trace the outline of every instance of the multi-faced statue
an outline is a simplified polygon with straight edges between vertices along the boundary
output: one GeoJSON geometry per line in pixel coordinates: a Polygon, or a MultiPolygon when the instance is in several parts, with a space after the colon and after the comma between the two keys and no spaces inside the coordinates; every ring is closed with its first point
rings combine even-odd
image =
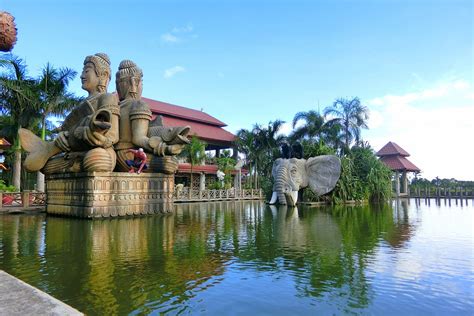
{"type": "Polygon", "coordinates": [[[330,192],[335,186],[339,178],[341,170],[341,163],[338,157],[330,155],[326,155],[306,159],[299,159],[295,158],[287,159],[280,158],[275,160],[272,170],[272,175],[274,179],[273,192],[272,197],[269,203],[274,204],[278,201],[279,204],[295,206],[297,202],[299,190],[308,186],[315,194],[320,195],[330,192]]]}

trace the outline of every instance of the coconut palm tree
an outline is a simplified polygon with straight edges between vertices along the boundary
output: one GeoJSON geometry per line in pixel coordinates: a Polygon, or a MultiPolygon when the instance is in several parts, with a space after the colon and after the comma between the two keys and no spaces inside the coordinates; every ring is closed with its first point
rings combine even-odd
{"type": "Polygon", "coordinates": [[[7,126],[3,126],[4,133],[13,139],[13,144],[14,158],[12,183],[19,191],[21,188],[21,145],[18,133],[21,127],[28,128],[39,118],[36,110],[39,98],[38,94],[37,83],[35,80],[27,76],[27,68],[24,62],[16,56],[9,56],[0,61],[0,66],[7,70],[0,74],[0,113],[7,115],[11,117],[11,125],[7,126]]]}
{"type": "Polygon", "coordinates": [[[368,108],[361,104],[359,98],[356,97],[350,100],[342,98],[336,100],[331,107],[325,107],[324,114],[325,117],[333,117],[327,121],[327,125],[338,125],[340,126],[345,145],[344,152],[348,151],[350,144],[354,139],[357,143],[361,138],[361,128],[368,129],[367,123],[369,112],[368,108]]]}
{"type": "Polygon", "coordinates": [[[271,169],[273,161],[279,153],[279,147],[286,137],[278,134],[285,121],[279,120],[274,121],[270,121],[266,127],[265,127],[255,123],[252,133],[254,136],[254,147],[253,151],[255,155],[254,159],[254,163],[256,171],[255,178],[255,187],[258,188],[258,176],[271,177],[271,169]]]}
{"type": "Polygon", "coordinates": [[[299,112],[295,115],[293,119],[292,126],[294,130],[289,138],[296,140],[300,140],[305,138],[311,140],[315,141],[324,140],[328,127],[326,124],[325,119],[318,111],[311,110],[307,112],[299,112]],[[300,126],[295,129],[296,125],[301,121],[305,121],[304,125],[300,126]]]}
{"type": "Polygon", "coordinates": [[[191,198],[191,194],[193,186],[193,166],[200,164],[205,160],[206,156],[205,151],[206,143],[200,140],[195,136],[193,136],[189,144],[187,144],[183,152],[184,156],[185,156],[189,159],[191,167],[190,183],[190,187],[189,194],[191,198]]]}
{"type": "MultiPolygon", "coordinates": [[[[41,116],[41,139],[45,140],[46,135],[47,119],[52,115],[61,117],[65,115],[65,113],[75,107],[79,103],[81,99],[74,96],[74,94],[67,92],[67,87],[77,74],[77,72],[68,68],[55,69],[51,64],[47,63],[43,69],[41,75],[38,79],[38,85],[40,97],[40,101],[38,104],[38,111],[41,116]]],[[[37,174],[37,190],[44,191],[44,175],[38,171],[37,174]]]]}
{"type": "MultiPolygon", "coordinates": [[[[254,152],[255,146],[255,139],[254,135],[251,131],[244,129],[240,129],[237,133],[235,142],[237,151],[245,155],[246,164],[248,164],[250,172],[252,172],[252,165],[254,161],[255,156],[254,152]]],[[[252,181],[250,181],[250,185],[252,189],[252,181]]]]}

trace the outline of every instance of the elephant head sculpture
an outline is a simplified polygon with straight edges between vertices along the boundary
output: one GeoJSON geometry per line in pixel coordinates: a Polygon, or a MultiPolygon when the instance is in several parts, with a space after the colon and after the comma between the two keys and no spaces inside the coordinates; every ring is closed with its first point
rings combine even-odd
{"type": "Polygon", "coordinates": [[[276,204],[277,200],[281,204],[287,204],[291,206],[295,206],[298,198],[298,190],[309,186],[314,193],[320,195],[330,192],[335,186],[339,178],[341,170],[341,163],[338,157],[331,155],[324,155],[322,156],[314,157],[307,159],[299,159],[295,158],[287,159],[280,158],[275,160],[272,170],[272,175],[274,179],[273,192],[270,204],[276,204]]]}

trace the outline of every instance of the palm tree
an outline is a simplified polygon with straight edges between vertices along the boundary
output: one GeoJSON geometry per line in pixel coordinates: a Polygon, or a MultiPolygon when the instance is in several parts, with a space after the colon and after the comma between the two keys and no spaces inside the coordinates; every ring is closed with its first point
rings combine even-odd
{"type": "Polygon", "coordinates": [[[296,140],[300,140],[306,138],[311,139],[309,140],[319,141],[320,139],[324,139],[325,135],[327,132],[328,127],[325,123],[325,119],[318,111],[311,110],[307,112],[298,112],[293,119],[292,126],[294,130],[289,138],[296,140]],[[305,124],[295,129],[296,125],[300,121],[304,121],[305,124]]]}
{"type": "Polygon", "coordinates": [[[336,100],[332,106],[325,108],[324,113],[325,117],[329,116],[334,117],[327,122],[330,125],[337,125],[341,126],[341,130],[345,145],[345,151],[349,150],[350,143],[354,140],[357,142],[361,140],[360,133],[361,128],[367,129],[368,112],[369,112],[368,108],[361,104],[359,98],[356,97],[350,100],[342,98],[336,100]]]}
{"type": "Polygon", "coordinates": [[[191,194],[193,186],[193,166],[200,164],[205,160],[206,156],[205,151],[206,143],[201,141],[195,136],[193,136],[189,144],[187,144],[184,150],[184,154],[189,160],[191,165],[190,186],[189,194],[191,198],[191,194]]]}
{"type": "MultiPolygon", "coordinates": [[[[74,96],[74,94],[67,92],[67,87],[77,74],[77,72],[68,68],[64,68],[56,69],[51,65],[48,62],[44,68],[43,67],[42,73],[38,80],[38,85],[40,97],[40,101],[38,104],[38,111],[41,116],[41,139],[45,141],[46,133],[47,120],[50,115],[60,116],[64,116],[65,113],[75,107],[79,103],[81,99],[74,96]]],[[[44,176],[39,170],[37,173],[37,190],[44,191],[44,176]]]]}
{"type": "MultiPolygon", "coordinates": [[[[235,141],[237,150],[245,155],[246,164],[250,165],[249,166],[249,171],[252,172],[252,165],[255,156],[254,152],[255,146],[255,139],[254,135],[251,131],[244,129],[240,129],[235,136],[237,136],[235,141]]],[[[250,185],[252,189],[252,181],[250,181],[250,185]]]]}
{"type": "Polygon", "coordinates": [[[258,176],[271,177],[271,167],[279,147],[285,138],[285,136],[277,134],[285,121],[280,120],[276,120],[268,123],[267,127],[263,127],[259,124],[255,124],[252,133],[254,136],[254,142],[255,146],[254,151],[254,160],[256,173],[255,174],[255,187],[258,188],[258,176]]]}
{"type": "Polygon", "coordinates": [[[26,66],[22,60],[14,56],[10,56],[0,61],[0,65],[8,70],[4,73],[0,74],[0,113],[10,116],[11,125],[3,128],[5,134],[10,136],[13,140],[13,144],[14,158],[12,183],[19,191],[21,188],[21,145],[18,133],[21,127],[29,128],[39,118],[36,110],[39,98],[38,93],[37,84],[35,80],[27,76],[26,66]]]}

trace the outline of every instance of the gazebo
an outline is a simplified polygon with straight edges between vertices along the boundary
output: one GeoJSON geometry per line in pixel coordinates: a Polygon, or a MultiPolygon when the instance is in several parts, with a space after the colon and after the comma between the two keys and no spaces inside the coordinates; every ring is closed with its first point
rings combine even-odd
{"type": "Polygon", "coordinates": [[[385,165],[395,172],[395,188],[397,197],[409,195],[407,173],[410,172],[418,172],[422,171],[405,157],[411,156],[410,154],[394,142],[389,142],[379,150],[376,154],[385,165]],[[403,184],[403,188],[400,188],[400,174],[401,176],[401,180],[403,184]]]}

